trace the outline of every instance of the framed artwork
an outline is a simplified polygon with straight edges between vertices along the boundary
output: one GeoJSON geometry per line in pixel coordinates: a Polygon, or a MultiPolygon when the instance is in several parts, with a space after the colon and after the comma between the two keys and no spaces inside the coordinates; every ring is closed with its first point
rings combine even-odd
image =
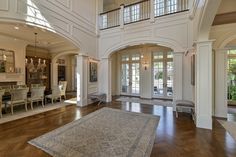
{"type": "Polygon", "coordinates": [[[5,73],[6,72],[5,69],[5,61],[0,60],[0,73],[5,73]]]}
{"type": "Polygon", "coordinates": [[[98,75],[97,77],[98,73],[97,75],[98,67],[98,66],[96,62],[90,62],[89,66],[90,72],[90,82],[97,82],[97,79],[98,75]]]}
{"type": "Polygon", "coordinates": [[[194,53],[191,57],[191,83],[194,87],[195,83],[195,55],[194,53]]]}

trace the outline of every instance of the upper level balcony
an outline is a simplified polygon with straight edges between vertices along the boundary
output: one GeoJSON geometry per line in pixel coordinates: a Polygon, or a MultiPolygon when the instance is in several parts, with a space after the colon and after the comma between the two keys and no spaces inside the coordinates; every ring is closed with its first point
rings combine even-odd
{"type": "Polygon", "coordinates": [[[155,18],[171,14],[173,14],[189,10],[189,0],[144,0],[139,2],[128,5],[121,5],[120,8],[114,9],[100,14],[99,19],[99,26],[100,30],[108,29],[111,28],[115,27],[119,27],[123,28],[125,24],[126,25],[129,24],[146,20],[150,20],[154,22],[155,18]]]}

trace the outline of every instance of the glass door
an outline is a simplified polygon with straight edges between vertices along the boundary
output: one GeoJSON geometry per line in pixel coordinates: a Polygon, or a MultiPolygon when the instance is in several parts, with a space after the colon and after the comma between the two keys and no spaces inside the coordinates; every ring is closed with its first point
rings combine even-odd
{"type": "Polygon", "coordinates": [[[227,63],[227,71],[228,79],[227,84],[228,88],[227,93],[228,104],[232,106],[232,105],[236,105],[236,50],[234,49],[230,49],[232,50],[228,50],[227,63]]]}
{"type": "Polygon", "coordinates": [[[130,55],[122,55],[121,60],[121,94],[124,95],[139,95],[140,93],[140,58],[139,54],[132,54],[130,55]]]}
{"type": "Polygon", "coordinates": [[[165,53],[163,52],[154,52],[153,55],[153,97],[162,98],[172,98],[173,92],[173,57],[172,52],[165,53]]]}

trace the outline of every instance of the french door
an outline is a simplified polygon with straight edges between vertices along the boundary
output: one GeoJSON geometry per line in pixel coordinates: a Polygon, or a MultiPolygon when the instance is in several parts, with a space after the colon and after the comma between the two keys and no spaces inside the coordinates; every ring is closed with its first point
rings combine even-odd
{"type": "Polygon", "coordinates": [[[124,95],[139,95],[140,93],[140,58],[139,54],[132,54],[130,55],[122,55],[121,60],[121,94],[124,95]]]}
{"type": "Polygon", "coordinates": [[[162,98],[172,98],[173,92],[173,56],[172,52],[154,52],[153,55],[153,97],[162,98]]]}

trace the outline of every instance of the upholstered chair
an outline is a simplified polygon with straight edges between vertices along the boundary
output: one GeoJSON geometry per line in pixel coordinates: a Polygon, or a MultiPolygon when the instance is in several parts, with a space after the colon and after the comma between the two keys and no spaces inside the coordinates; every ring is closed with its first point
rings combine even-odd
{"type": "Polygon", "coordinates": [[[31,86],[30,84],[31,88],[39,87],[41,85],[39,84],[31,84],[31,86]]]}
{"type": "Polygon", "coordinates": [[[25,109],[27,112],[27,93],[29,92],[29,88],[21,88],[17,89],[11,89],[10,92],[11,96],[11,100],[7,102],[7,105],[10,105],[11,109],[11,114],[13,114],[13,107],[15,106],[24,104],[25,105],[25,109]]]}
{"type": "Polygon", "coordinates": [[[13,89],[14,89],[27,88],[27,85],[13,85],[13,89]]]}
{"type": "Polygon", "coordinates": [[[59,81],[60,95],[62,99],[62,96],[65,100],[66,98],[66,91],[67,85],[67,81],[59,81]]]}
{"type": "Polygon", "coordinates": [[[54,86],[52,89],[52,94],[48,95],[45,96],[45,102],[46,102],[48,98],[49,100],[50,98],[52,105],[54,101],[55,100],[59,99],[61,103],[61,94],[59,86],[54,86]]]}
{"type": "Polygon", "coordinates": [[[40,102],[41,100],[42,106],[43,108],[44,106],[44,96],[45,88],[47,87],[43,86],[39,86],[41,87],[31,87],[31,96],[32,97],[28,98],[28,102],[30,103],[31,107],[32,110],[33,108],[33,102],[40,102]]]}
{"type": "Polygon", "coordinates": [[[1,86],[1,89],[5,89],[5,92],[10,92],[11,88],[12,90],[11,85],[4,85],[6,86],[1,86]]]}
{"type": "Polygon", "coordinates": [[[5,90],[4,89],[0,89],[0,118],[2,118],[2,97],[5,93],[5,90]]]}

